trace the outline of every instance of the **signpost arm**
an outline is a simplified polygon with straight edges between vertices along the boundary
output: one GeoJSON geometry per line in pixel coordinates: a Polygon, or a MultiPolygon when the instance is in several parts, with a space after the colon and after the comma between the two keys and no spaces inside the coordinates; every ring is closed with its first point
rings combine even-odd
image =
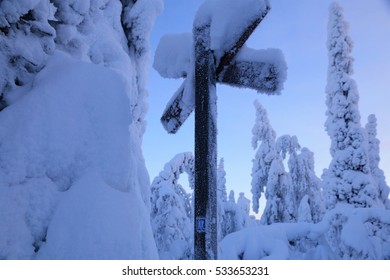
{"type": "Polygon", "coordinates": [[[193,111],[194,103],[187,105],[183,103],[183,98],[186,88],[187,79],[185,80],[169,102],[160,120],[163,126],[167,132],[172,134],[176,133],[181,126],[193,111]]]}
{"type": "Polygon", "coordinates": [[[247,27],[238,39],[234,44],[231,49],[227,52],[221,57],[220,62],[216,70],[216,75],[219,76],[224,69],[226,67],[229,65],[239,51],[256,28],[265,17],[268,13],[270,9],[268,2],[265,10],[250,24],[247,27]]]}
{"type": "Polygon", "coordinates": [[[210,259],[217,259],[217,222],[216,179],[217,152],[216,145],[216,91],[215,87],[216,81],[214,56],[210,48],[210,25],[203,25],[202,27],[194,26],[195,64],[195,203],[194,254],[194,258],[199,260],[210,259]]]}

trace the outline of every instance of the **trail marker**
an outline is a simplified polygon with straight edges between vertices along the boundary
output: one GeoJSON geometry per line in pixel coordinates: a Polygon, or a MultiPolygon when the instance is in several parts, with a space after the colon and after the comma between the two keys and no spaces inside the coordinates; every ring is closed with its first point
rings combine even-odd
{"type": "MultiPolygon", "coordinates": [[[[279,73],[283,71],[279,67],[278,63],[273,64],[272,59],[246,59],[243,47],[249,37],[267,14],[270,9],[267,1],[257,0],[266,4],[253,19],[247,22],[242,31],[233,38],[229,50],[222,51],[222,55],[216,56],[221,50],[212,49],[211,44],[212,38],[209,32],[213,24],[212,20],[200,23],[195,20],[193,29],[194,65],[194,72],[189,69],[183,69],[182,76],[185,80],[182,85],[172,98],[162,116],[161,121],[166,130],[170,133],[176,133],[188,116],[195,110],[195,174],[194,239],[194,259],[217,259],[217,198],[216,177],[217,155],[217,139],[216,119],[217,111],[216,82],[241,87],[247,87],[270,94],[280,91],[285,78],[279,73]],[[239,55],[240,50],[244,55],[239,55]]],[[[279,53],[278,59],[284,63],[283,56],[279,53]]],[[[274,53],[271,51],[262,51],[266,58],[267,52],[274,53]]],[[[254,1],[245,1],[249,3],[254,1]]]]}

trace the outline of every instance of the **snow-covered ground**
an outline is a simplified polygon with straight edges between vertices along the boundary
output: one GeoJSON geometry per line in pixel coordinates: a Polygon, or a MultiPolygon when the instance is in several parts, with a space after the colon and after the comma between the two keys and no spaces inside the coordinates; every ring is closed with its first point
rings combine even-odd
{"type": "Polygon", "coordinates": [[[266,259],[277,260],[296,259],[301,260],[320,259],[390,259],[390,217],[389,210],[345,207],[338,207],[326,214],[322,221],[316,224],[310,223],[280,223],[264,226],[252,227],[229,235],[220,243],[221,254],[220,259],[266,259]]]}

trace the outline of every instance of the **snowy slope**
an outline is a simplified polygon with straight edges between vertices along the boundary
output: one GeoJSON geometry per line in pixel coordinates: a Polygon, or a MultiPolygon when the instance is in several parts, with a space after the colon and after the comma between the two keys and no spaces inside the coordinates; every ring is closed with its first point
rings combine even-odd
{"type": "Polygon", "coordinates": [[[125,78],[118,72],[102,66],[81,62],[72,58],[64,53],[57,51],[49,61],[47,67],[37,75],[31,90],[27,88],[23,98],[3,111],[0,116],[0,200],[7,200],[0,203],[0,258],[57,258],[68,259],[91,258],[115,259],[130,258],[156,258],[157,255],[149,223],[138,223],[149,220],[149,210],[142,197],[141,187],[146,187],[149,180],[140,151],[140,141],[137,135],[132,134],[128,94],[132,89],[125,78]]]}

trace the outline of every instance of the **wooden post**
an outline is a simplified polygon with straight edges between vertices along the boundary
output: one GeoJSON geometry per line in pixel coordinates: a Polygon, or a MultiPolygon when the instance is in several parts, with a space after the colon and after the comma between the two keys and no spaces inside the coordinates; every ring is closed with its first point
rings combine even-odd
{"type": "MultiPolygon", "coordinates": [[[[279,74],[280,65],[269,62],[239,60],[237,55],[249,37],[269,11],[268,1],[265,1],[267,5],[246,27],[242,32],[232,39],[228,46],[222,46],[227,49],[219,59],[215,58],[210,46],[210,23],[201,25],[194,21],[193,36],[195,59],[195,70],[194,77],[183,75],[186,79],[170,101],[161,118],[161,122],[168,133],[176,133],[191,113],[195,110],[195,184],[194,195],[195,199],[194,208],[194,256],[195,260],[218,259],[217,224],[217,136],[216,121],[217,111],[216,82],[242,87],[249,87],[262,92],[271,93],[278,92],[284,80],[279,74]]],[[[171,51],[166,45],[164,49],[171,51]]],[[[186,68],[182,73],[188,73],[186,68]]],[[[173,78],[178,78],[175,74],[173,78]]]]}
{"type": "Polygon", "coordinates": [[[216,198],[217,194],[216,177],[217,153],[216,144],[216,91],[215,87],[216,81],[214,57],[210,47],[210,25],[204,25],[206,26],[194,27],[195,59],[195,206],[194,217],[195,221],[194,225],[194,258],[198,260],[213,259],[217,259],[217,203],[216,198]]]}

